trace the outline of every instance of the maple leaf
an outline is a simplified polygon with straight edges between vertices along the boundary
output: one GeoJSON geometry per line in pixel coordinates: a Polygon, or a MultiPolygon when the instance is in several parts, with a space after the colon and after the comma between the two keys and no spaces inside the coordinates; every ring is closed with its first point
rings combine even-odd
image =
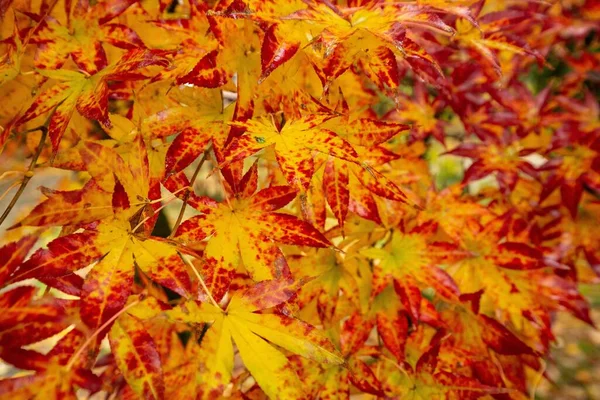
{"type": "Polygon", "coordinates": [[[185,297],[190,296],[191,284],[186,265],[177,252],[175,247],[158,239],[146,238],[138,238],[132,235],[130,230],[122,227],[109,225],[99,230],[98,247],[101,252],[106,254],[88,275],[82,289],[82,319],[91,326],[99,326],[123,307],[130,293],[136,267],[148,275],[151,279],[185,297]]]}
{"type": "Polygon", "coordinates": [[[391,237],[383,248],[373,247],[361,250],[362,256],[380,261],[374,266],[373,279],[374,294],[380,293],[391,281],[400,296],[404,305],[414,320],[419,320],[419,305],[421,301],[421,290],[426,287],[433,287],[438,295],[451,301],[459,295],[458,288],[451,277],[437,265],[445,260],[452,259],[455,255],[456,247],[450,243],[440,242],[429,243],[421,232],[423,227],[417,227],[406,233],[394,230],[391,237]]]}
{"type": "Polygon", "coordinates": [[[67,15],[67,26],[63,26],[54,18],[47,15],[40,15],[28,14],[39,24],[31,42],[40,44],[37,50],[35,62],[37,68],[56,69],[62,66],[70,55],[79,68],[91,75],[96,74],[108,65],[107,56],[102,44],[104,42],[123,49],[145,48],[144,44],[136,32],[126,25],[108,22],[124,13],[136,0],[119,1],[108,0],[92,4],[87,0],[78,0],[76,5],[71,9],[65,5],[65,11],[67,15]]]}
{"type": "MultiPolygon", "coordinates": [[[[502,138],[505,130],[507,126],[511,126],[518,125],[518,119],[511,111],[499,111],[489,102],[476,105],[468,101],[460,101],[461,105],[453,104],[453,107],[457,112],[467,131],[474,134],[484,142],[497,142],[498,138],[502,138]]],[[[529,105],[524,107],[529,110],[529,105]]]]}
{"type": "Polygon", "coordinates": [[[341,379],[349,379],[352,384],[364,392],[380,396],[384,395],[381,384],[375,374],[363,359],[361,351],[367,340],[374,325],[374,322],[371,317],[372,313],[362,317],[358,312],[354,312],[350,316],[342,325],[339,340],[342,353],[348,361],[348,370],[345,374],[341,372],[341,379]]]}
{"type": "Polygon", "coordinates": [[[301,191],[308,189],[314,170],[314,153],[320,153],[350,161],[356,161],[358,155],[351,145],[331,131],[319,126],[332,117],[331,115],[316,115],[294,120],[287,120],[283,126],[276,125],[274,119],[264,118],[255,118],[242,122],[233,122],[232,125],[244,129],[245,133],[233,142],[225,155],[225,163],[234,162],[256,153],[265,148],[270,147],[274,148],[279,166],[287,180],[289,185],[301,191]]]}
{"type": "Polygon", "coordinates": [[[168,82],[172,80],[172,84],[191,84],[202,87],[216,87],[226,84],[228,76],[227,71],[222,67],[223,63],[217,62],[218,51],[217,53],[218,41],[206,34],[211,28],[211,21],[207,15],[208,4],[200,2],[191,2],[189,12],[179,18],[160,19],[151,21],[152,25],[159,27],[171,39],[166,42],[176,50],[171,56],[171,62],[169,67],[152,78],[150,82],[168,82]]]}
{"type": "MultiPolygon", "coordinates": [[[[462,245],[466,250],[466,258],[460,259],[448,269],[463,292],[472,293],[484,289],[481,304],[482,313],[488,313],[491,307],[503,309],[508,313],[509,319],[518,327],[520,323],[539,324],[541,328],[535,334],[538,347],[533,349],[537,351],[543,351],[549,340],[549,328],[548,305],[552,303],[544,299],[557,297],[556,287],[570,287],[571,283],[545,268],[551,261],[539,250],[525,243],[507,241],[500,243],[494,243],[493,235],[488,234],[494,230],[495,223],[487,227],[488,235],[481,235],[483,228],[471,224],[471,229],[463,233],[462,245]],[[511,292],[511,301],[507,302],[504,297],[511,292]],[[486,273],[482,275],[480,268],[485,265],[486,273]]],[[[564,292],[561,301],[563,306],[573,311],[577,317],[589,322],[587,306],[575,292],[573,298],[564,292]]]]}
{"type": "Polygon", "coordinates": [[[142,125],[142,131],[147,132],[151,137],[159,138],[175,134],[179,134],[170,145],[166,155],[165,167],[168,172],[179,172],[191,163],[212,143],[214,148],[222,149],[228,136],[229,127],[226,123],[232,118],[234,107],[230,106],[223,110],[223,102],[222,93],[217,90],[204,89],[190,93],[184,92],[177,92],[176,101],[180,104],[161,111],[146,118],[142,125]]]}
{"type": "MultiPolygon", "coordinates": [[[[211,30],[222,50],[218,53],[216,63],[220,66],[214,71],[208,68],[208,76],[220,76],[222,67],[227,76],[237,75],[236,84],[237,99],[236,103],[237,115],[251,115],[254,105],[254,93],[258,85],[261,74],[260,38],[257,34],[260,30],[255,22],[246,18],[249,14],[246,4],[241,1],[237,0],[230,3],[226,9],[223,4],[220,9],[210,15],[209,19],[211,30]],[[243,36],[246,40],[238,40],[243,36]]],[[[207,69],[202,64],[197,73],[189,73],[185,79],[193,80],[197,77],[203,79],[202,73],[207,69]]]]}
{"type": "Polygon", "coordinates": [[[361,349],[373,326],[372,322],[363,320],[359,313],[354,313],[341,326],[338,340],[341,346],[341,351],[344,356],[345,365],[315,365],[307,362],[299,357],[292,357],[296,369],[303,380],[310,382],[310,397],[342,396],[349,396],[352,385],[362,392],[378,396],[384,396],[381,384],[369,364],[370,360],[366,358],[367,354],[361,354],[361,349]]]}
{"type": "MultiPolygon", "coordinates": [[[[361,64],[366,74],[381,87],[396,88],[399,84],[399,75],[396,63],[396,56],[404,56],[408,59],[421,59],[433,65],[436,70],[440,69],[435,60],[406,35],[406,31],[414,26],[450,34],[453,30],[434,13],[429,12],[424,8],[412,4],[382,5],[372,3],[362,7],[348,8],[337,7],[332,4],[310,4],[307,9],[298,11],[286,17],[286,19],[304,21],[313,29],[312,40],[315,63],[318,67],[317,72],[325,85],[342,74],[358,60],[361,64]]],[[[296,27],[292,24],[282,24],[280,28],[282,37],[295,39],[300,43],[306,42],[290,30],[296,27]]],[[[287,47],[295,46],[292,41],[287,47]]]]}
{"type": "Polygon", "coordinates": [[[357,153],[360,164],[330,157],[325,166],[323,176],[323,188],[327,201],[342,228],[349,209],[362,217],[376,221],[380,221],[375,200],[373,194],[389,199],[402,202],[410,202],[405,193],[390,179],[375,168],[401,157],[383,147],[384,143],[407,129],[408,125],[375,120],[368,118],[361,118],[354,120],[348,115],[326,122],[325,126],[329,127],[350,143],[357,153]]]}
{"type": "MultiPolygon", "coordinates": [[[[0,351],[7,362],[10,355],[20,347],[34,343],[61,332],[70,325],[68,321],[76,312],[73,301],[68,301],[52,298],[46,298],[36,299],[37,288],[30,286],[20,286],[7,291],[0,296],[0,301],[5,311],[0,321],[0,351]]],[[[18,353],[16,359],[10,358],[14,363],[27,362],[26,358],[19,360],[18,353]]]]}
{"type": "MultiPolygon", "coordinates": [[[[368,319],[368,324],[376,327],[378,333],[385,348],[395,357],[398,362],[402,363],[406,360],[407,354],[407,344],[410,339],[411,310],[406,308],[402,298],[395,291],[393,287],[387,287],[374,298],[371,308],[364,318],[368,319]]],[[[424,323],[435,328],[446,328],[442,320],[434,305],[425,298],[422,298],[419,304],[414,305],[418,312],[420,322],[424,323]]]]}
{"type": "Polygon", "coordinates": [[[231,341],[235,342],[245,366],[266,394],[271,398],[285,396],[300,397],[302,392],[300,381],[288,364],[287,358],[267,341],[292,352],[322,363],[342,364],[343,360],[333,348],[330,342],[321,335],[315,328],[292,317],[275,314],[255,313],[259,311],[274,307],[290,298],[297,289],[298,283],[293,281],[265,281],[259,283],[238,295],[234,295],[226,310],[221,309],[208,303],[200,303],[188,302],[166,313],[170,319],[191,324],[212,323],[207,333],[213,335],[209,343],[213,352],[218,355],[219,362],[211,364],[205,374],[213,387],[227,383],[231,377],[233,362],[233,347],[231,341]]]}
{"type": "Polygon", "coordinates": [[[511,91],[491,91],[493,98],[510,112],[502,112],[502,111],[494,113],[487,106],[485,111],[489,114],[490,122],[495,123],[497,131],[503,126],[512,125],[516,125],[517,129],[517,136],[525,138],[530,134],[544,136],[549,129],[555,129],[559,127],[566,115],[554,113],[556,105],[555,101],[550,94],[549,87],[534,95],[525,85],[514,85],[511,91]]]}
{"type": "Polygon", "coordinates": [[[489,218],[490,214],[489,210],[468,197],[462,195],[464,189],[464,185],[460,185],[452,185],[438,192],[432,189],[427,194],[424,209],[417,217],[417,223],[420,225],[431,225],[434,232],[438,228],[451,237],[454,241],[460,240],[464,231],[464,220],[489,218]],[[462,223],[455,223],[460,220],[462,223]]]}
{"type": "MultiPolygon", "coordinates": [[[[592,93],[586,90],[583,99],[579,101],[565,96],[559,96],[554,100],[563,107],[570,112],[567,116],[561,115],[558,116],[554,115],[555,119],[560,116],[570,122],[579,124],[579,129],[586,133],[591,134],[598,130],[600,126],[600,107],[597,102],[592,93]]],[[[538,95],[538,97],[547,96],[550,91],[546,89],[538,95]]],[[[543,103],[550,103],[549,98],[543,103]]]]}
{"type": "MultiPolygon", "coordinates": [[[[85,338],[80,331],[74,329],[67,333],[49,353],[42,358],[35,374],[2,380],[0,384],[0,395],[22,397],[34,399],[75,399],[75,385],[87,389],[93,394],[101,389],[101,382],[94,374],[80,363],[74,364],[75,368],[71,368],[67,365],[76,351],[85,338]]],[[[36,357],[27,353],[28,357],[36,357]]]]}
{"type": "Polygon", "coordinates": [[[435,116],[441,111],[443,104],[438,100],[430,100],[429,96],[423,83],[417,81],[414,86],[414,91],[413,96],[398,96],[396,100],[399,107],[393,116],[397,115],[400,121],[412,122],[413,126],[411,136],[412,141],[425,139],[430,135],[443,144],[444,140],[443,122],[435,116]]]}
{"type": "Polygon", "coordinates": [[[473,15],[475,11],[473,6],[477,6],[478,0],[457,0],[459,1],[451,0],[418,0],[417,3],[418,4],[425,8],[430,8],[450,13],[461,17],[467,20],[477,27],[477,21],[475,20],[473,15]]]}
{"type": "Polygon", "coordinates": [[[345,310],[351,307],[359,310],[367,308],[369,299],[371,274],[368,264],[363,259],[355,257],[343,258],[333,250],[316,250],[304,255],[290,258],[290,267],[294,277],[304,276],[315,277],[303,286],[296,301],[300,305],[304,305],[316,300],[316,310],[320,320],[325,326],[335,319],[336,311],[345,310]],[[351,306],[345,305],[350,302],[351,306]]]}
{"type": "Polygon", "coordinates": [[[462,360],[466,353],[480,354],[491,350],[499,354],[508,355],[535,355],[534,351],[505,326],[493,318],[480,313],[480,302],[483,291],[460,295],[461,305],[455,304],[455,311],[448,313],[441,312],[440,317],[443,323],[454,333],[441,344],[445,355],[443,362],[453,367],[466,363],[462,360]],[[460,353],[452,356],[452,351],[457,348],[461,348],[460,353]]]}
{"type": "Polygon", "coordinates": [[[153,65],[165,65],[166,61],[159,52],[148,50],[132,50],[124,55],[119,61],[90,76],[82,73],[64,69],[60,70],[40,70],[39,73],[46,77],[56,80],[57,84],[39,94],[16,123],[21,124],[33,119],[52,110],[48,129],[53,151],[57,151],[61,139],[75,110],[79,112],[86,117],[98,121],[107,126],[111,125],[108,116],[108,96],[109,92],[108,81],[131,80],[147,78],[138,70],[153,65]]]}
{"type": "MultiPolygon", "coordinates": [[[[134,235],[127,223],[114,221],[110,223],[102,223],[92,229],[58,238],[50,242],[47,249],[41,249],[32,255],[30,259],[20,266],[9,282],[16,282],[33,277],[39,278],[44,281],[48,279],[70,276],[76,271],[87,266],[94,261],[100,260],[87,275],[84,281],[79,283],[77,295],[81,296],[81,319],[92,328],[98,328],[123,308],[131,292],[136,268],[148,275],[151,279],[184,297],[190,297],[191,283],[185,263],[180,257],[175,246],[155,238],[148,238],[134,235]]],[[[68,292],[65,286],[51,281],[47,284],[68,292]]]]}
{"type": "Polygon", "coordinates": [[[273,24],[266,32],[262,43],[261,54],[261,67],[262,71],[261,76],[261,80],[264,80],[268,76],[278,67],[290,59],[299,49],[299,43],[285,43],[284,35],[281,31],[281,26],[278,24],[273,24]]]}
{"type": "Polygon", "coordinates": [[[125,313],[119,317],[113,326],[109,335],[109,339],[119,367],[128,383],[139,396],[151,399],[159,399],[164,398],[164,382],[159,355],[153,340],[145,330],[141,321],[134,316],[125,313]]]}
{"type": "Polygon", "coordinates": [[[506,393],[507,389],[501,389],[481,383],[478,379],[437,368],[440,355],[440,345],[441,335],[437,334],[432,339],[430,344],[420,355],[415,363],[404,362],[401,364],[383,363],[385,370],[382,381],[386,392],[398,396],[404,396],[409,395],[415,399],[446,398],[477,399],[487,395],[506,393]]]}
{"type": "MultiPolygon", "coordinates": [[[[81,313],[83,321],[93,328],[97,328],[107,321],[124,306],[131,289],[136,267],[152,279],[184,297],[190,296],[191,284],[186,265],[173,245],[155,238],[149,238],[137,231],[145,222],[143,215],[147,205],[142,196],[147,196],[149,186],[148,177],[148,163],[143,140],[138,135],[136,150],[131,153],[128,164],[113,150],[94,143],[87,143],[81,151],[82,157],[94,156],[87,164],[92,175],[100,185],[115,186],[112,192],[104,191],[100,192],[110,214],[115,213],[112,217],[105,215],[102,222],[89,226],[82,232],[60,237],[49,243],[47,249],[40,249],[18,268],[9,279],[10,283],[33,277],[43,279],[70,276],[77,270],[85,267],[95,260],[101,259],[88,274],[82,286],[79,282],[82,300],[81,313]],[[105,170],[113,168],[113,174],[107,174],[105,170]],[[125,189],[121,181],[130,189],[125,189]]],[[[53,220],[49,222],[68,224],[74,210],[65,212],[64,208],[47,216],[53,220]]],[[[34,214],[21,223],[49,223],[34,214]]],[[[38,206],[38,213],[52,208],[52,198],[38,206]]],[[[66,287],[61,282],[47,282],[63,291],[78,289],[66,287]]],[[[87,209],[86,204],[74,203],[75,213],[87,209]]],[[[79,223],[91,221],[74,220],[69,222],[79,223]]],[[[98,219],[95,213],[93,219],[98,219]]]]}
{"type": "MultiPolygon", "coordinates": [[[[241,181],[235,193],[235,197],[226,203],[218,203],[211,201],[192,205],[203,213],[183,222],[174,236],[183,243],[192,244],[207,239],[204,254],[205,261],[223,277],[236,270],[241,263],[255,281],[289,277],[289,270],[283,254],[276,243],[318,247],[327,247],[331,245],[329,241],[311,225],[289,214],[275,212],[296,198],[296,190],[286,186],[273,186],[257,191],[258,179],[258,169],[255,163],[241,181]]],[[[226,287],[212,289],[219,298],[225,293],[226,287]]]]}
{"type": "Polygon", "coordinates": [[[496,13],[489,13],[478,19],[478,27],[467,20],[460,18],[456,20],[456,33],[453,37],[453,39],[462,43],[474,50],[474,54],[487,64],[492,70],[491,74],[502,75],[502,68],[494,51],[504,51],[517,54],[525,54],[535,56],[541,63],[543,60],[537,52],[528,48],[528,45],[517,36],[502,32],[510,22],[508,22],[513,14],[500,11],[496,13]]]}
{"type": "Polygon", "coordinates": [[[80,189],[69,191],[41,190],[48,198],[35,207],[26,217],[12,227],[84,224],[113,217],[123,220],[130,220],[134,227],[146,214],[152,213],[150,201],[152,184],[150,174],[150,169],[146,145],[141,135],[136,135],[123,154],[119,154],[117,150],[92,141],[80,142],[73,152],[68,152],[66,157],[59,153],[54,165],[74,170],[87,170],[92,178],[80,189]]]}
{"type": "Polygon", "coordinates": [[[463,157],[471,157],[474,161],[465,172],[463,182],[466,183],[481,179],[494,172],[503,191],[508,191],[513,190],[519,178],[519,172],[524,173],[535,178],[538,174],[536,170],[523,156],[530,154],[535,150],[523,148],[519,140],[513,135],[504,134],[500,137],[488,137],[486,141],[482,143],[462,143],[457,147],[446,153],[463,157]]]}
{"type": "Polygon", "coordinates": [[[539,169],[550,172],[545,182],[544,188],[540,196],[541,200],[545,199],[556,189],[560,189],[562,203],[569,211],[573,218],[577,217],[578,207],[585,187],[589,188],[596,192],[600,191],[600,171],[598,167],[600,160],[600,134],[593,132],[586,134],[576,130],[566,130],[556,136],[551,146],[551,158],[539,169]],[[562,145],[568,140],[568,145],[562,145]]]}
{"type": "Polygon", "coordinates": [[[596,235],[596,221],[599,210],[599,203],[590,196],[584,196],[580,207],[581,210],[578,218],[574,220],[571,218],[561,218],[559,224],[548,224],[544,230],[545,235],[552,246],[564,239],[572,245],[561,248],[553,247],[554,251],[552,257],[558,260],[564,259],[573,260],[580,260],[589,265],[591,269],[596,275],[600,275],[600,252],[599,254],[597,243],[600,238],[596,235]]]}

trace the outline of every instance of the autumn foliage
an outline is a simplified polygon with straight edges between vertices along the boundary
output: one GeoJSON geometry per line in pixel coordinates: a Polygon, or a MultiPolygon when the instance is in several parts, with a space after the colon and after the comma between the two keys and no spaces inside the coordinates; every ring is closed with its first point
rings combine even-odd
{"type": "Polygon", "coordinates": [[[173,1],[169,0],[0,0],[0,136],[4,233],[0,240],[0,357],[13,371],[0,382],[1,399],[123,398],[179,399],[344,398],[361,393],[367,398],[453,399],[528,399],[542,380],[551,344],[553,314],[563,310],[592,325],[588,305],[577,289],[580,282],[597,283],[600,275],[600,109],[598,96],[600,6],[594,0],[568,1],[417,0],[413,2],[300,0],[173,1]],[[23,208],[23,193],[31,180],[57,173],[33,208],[23,208]]]}

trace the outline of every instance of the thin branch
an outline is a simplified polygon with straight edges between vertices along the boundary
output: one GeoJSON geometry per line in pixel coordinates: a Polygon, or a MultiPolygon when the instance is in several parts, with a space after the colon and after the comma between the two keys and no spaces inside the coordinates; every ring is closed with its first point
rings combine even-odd
{"type": "Polygon", "coordinates": [[[0,218],[0,226],[4,222],[16,204],[20,197],[24,191],[28,183],[33,176],[33,171],[36,165],[38,159],[44,147],[45,142],[48,135],[48,129],[46,124],[35,129],[36,130],[40,130],[42,133],[38,146],[31,162],[27,171],[24,176],[20,186],[15,194],[4,212],[0,218]]]}
{"type": "Polygon", "coordinates": [[[203,156],[201,160],[197,166],[190,181],[190,184],[183,198],[183,203],[181,207],[175,224],[174,225],[168,238],[172,238],[182,221],[185,210],[187,206],[187,202],[192,192],[195,181],[203,165],[207,159],[207,156],[213,146],[211,145],[204,151],[203,156]]]}

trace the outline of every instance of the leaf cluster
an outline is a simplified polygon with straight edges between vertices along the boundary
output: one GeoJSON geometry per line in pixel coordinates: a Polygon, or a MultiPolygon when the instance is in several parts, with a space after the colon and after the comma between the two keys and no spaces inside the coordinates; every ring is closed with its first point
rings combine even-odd
{"type": "Polygon", "coordinates": [[[553,342],[552,319],[563,310],[592,325],[587,302],[577,289],[580,282],[598,284],[600,277],[600,105],[592,90],[599,70],[598,9],[594,1],[566,2],[458,0],[377,1],[191,0],[49,0],[18,2],[0,1],[0,100],[1,183],[7,208],[0,220],[5,229],[0,240],[0,359],[13,367],[0,383],[0,397],[14,399],[129,398],[170,399],[335,399],[360,394],[374,398],[452,399],[525,399],[534,396],[553,342]],[[24,194],[31,179],[42,183],[40,200],[29,208],[24,194]],[[62,177],[51,184],[39,180],[58,171],[62,177]],[[545,60],[560,60],[559,70],[545,60]]]}

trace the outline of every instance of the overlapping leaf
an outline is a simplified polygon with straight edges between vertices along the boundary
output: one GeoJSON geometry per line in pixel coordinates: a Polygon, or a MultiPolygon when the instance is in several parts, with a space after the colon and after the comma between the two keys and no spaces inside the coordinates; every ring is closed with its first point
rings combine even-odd
{"type": "Polygon", "coordinates": [[[333,117],[329,115],[315,115],[296,120],[288,120],[281,126],[275,123],[274,119],[265,118],[259,119],[252,119],[245,122],[233,122],[234,126],[244,129],[245,133],[232,144],[225,157],[225,162],[233,162],[254,154],[265,148],[272,146],[276,153],[278,163],[289,185],[302,191],[307,189],[314,172],[314,155],[319,153],[350,161],[357,161],[357,154],[350,144],[329,130],[321,128],[320,125],[333,117]]]}
{"type": "Polygon", "coordinates": [[[50,111],[51,115],[48,128],[53,150],[57,151],[61,139],[75,110],[90,119],[98,121],[107,126],[111,126],[108,117],[108,100],[109,92],[108,81],[143,79],[144,75],[140,73],[140,69],[153,65],[165,65],[166,60],[157,51],[145,50],[133,50],[127,53],[117,62],[91,75],[64,69],[43,71],[39,73],[58,82],[53,86],[38,95],[30,106],[20,118],[18,123],[24,123],[50,111]]]}
{"type": "MultiPolygon", "coordinates": [[[[259,281],[269,279],[283,279],[289,276],[289,269],[278,244],[286,244],[315,247],[327,247],[332,244],[314,227],[292,215],[274,211],[283,207],[296,197],[296,190],[287,186],[273,186],[257,191],[258,172],[256,163],[246,174],[233,198],[226,204],[210,201],[192,205],[204,214],[191,218],[180,225],[175,237],[185,243],[193,245],[207,239],[204,254],[206,262],[222,277],[234,272],[242,265],[254,280],[259,281]]],[[[225,286],[212,289],[219,299],[228,288],[225,286]]]]}
{"type": "Polygon", "coordinates": [[[273,398],[284,396],[302,397],[302,386],[297,376],[292,369],[288,367],[288,361],[284,354],[272,346],[270,342],[287,350],[322,363],[341,364],[343,361],[329,342],[313,327],[296,319],[276,314],[259,314],[255,312],[276,306],[294,294],[296,282],[272,281],[260,283],[240,295],[233,297],[226,311],[207,303],[187,303],[168,313],[170,319],[190,324],[211,323],[209,330],[209,344],[219,359],[219,363],[213,363],[206,372],[211,386],[227,383],[230,378],[233,361],[233,347],[231,341],[235,343],[245,365],[266,394],[273,398]]]}

